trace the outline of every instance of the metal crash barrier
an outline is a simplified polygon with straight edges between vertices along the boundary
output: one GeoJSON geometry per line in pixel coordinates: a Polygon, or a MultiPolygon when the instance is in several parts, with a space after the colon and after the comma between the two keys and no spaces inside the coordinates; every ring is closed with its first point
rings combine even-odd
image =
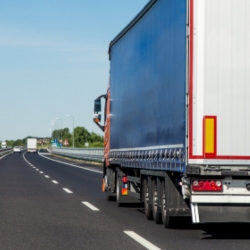
{"type": "Polygon", "coordinates": [[[0,157],[4,155],[12,152],[13,150],[11,147],[10,148],[4,149],[0,149],[0,157]]]}
{"type": "Polygon", "coordinates": [[[103,148],[87,148],[89,149],[83,148],[62,148],[52,147],[50,151],[54,154],[70,157],[70,158],[74,158],[91,161],[98,162],[103,162],[104,156],[103,158],[104,152],[103,148]]]}

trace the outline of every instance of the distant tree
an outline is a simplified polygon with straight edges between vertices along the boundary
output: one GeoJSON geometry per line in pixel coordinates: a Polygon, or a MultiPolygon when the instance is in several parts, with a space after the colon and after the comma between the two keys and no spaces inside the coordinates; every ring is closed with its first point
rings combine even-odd
{"type": "Polygon", "coordinates": [[[103,142],[97,142],[99,141],[96,142],[90,143],[89,147],[100,147],[100,148],[104,146],[103,142]]]}
{"type": "Polygon", "coordinates": [[[91,133],[91,142],[102,142],[102,144],[104,140],[103,136],[97,135],[96,133],[92,132],[91,133]]]}
{"type": "Polygon", "coordinates": [[[23,140],[19,139],[15,141],[14,140],[13,146],[24,146],[25,144],[23,140]]]}
{"type": "Polygon", "coordinates": [[[71,146],[72,142],[72,137],[71,133],[70,133],[68,128],[63,128],[65,129],[54,130],[52,133],[52,138],[51,138],[52,140],[57,139],[59,142],[60,138],[62,141],[67,140],[68,140],[71,146]]]}
{"type": "Polygon", "coordinates": [[[84,147],[85,143],[91,141],[91,135],[88,131],[88,130],[83,127],[77,127],[74,129],[75,147],[84,147]]]}
{"type": "MultiPolygon", "coordinates": [[[[89,143],[89,147],[103,147],[103,140],[104,142],[103,136],[101,136],[93,132],[90,133],[86,128],[78,126],[79,127],[74,128],[74,146],[80,148],[85,147],[85,142],[89,143]]],[[[71,147],[73,144],[73,137],[72,133],[70,133],[68,128],[65,128],[61,130],[54,130],[52,133],[52,139],[58,139],[56,140],[62,139],[63,141],[67,139],[69,142],[71,147]]]]}
{"type": "Polygon", "coordinates": [[[13,146],[15,142],[14,140],[5,140],[7,144],[7,146],[9,146],[13,147],[13,146]]]}

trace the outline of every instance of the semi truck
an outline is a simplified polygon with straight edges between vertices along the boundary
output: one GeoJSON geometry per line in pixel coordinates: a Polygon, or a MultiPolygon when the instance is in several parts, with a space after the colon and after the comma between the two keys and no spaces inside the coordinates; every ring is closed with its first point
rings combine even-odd
{"type": "Polygon", "coordinates": [[[167,227],[175,226],[176,217],[191,217],[193,223],[250,222],[250,31],[250,0],[151,0],[138,14],[109,44],[110,76],[107,92],[94,100],[94,121],[104,132],[104,155],[102,189],[108,200],[116,199],[118,206],[128,203],[139,202],[143,204],[147,219],[152,219],[157,223],[162,223],[167,227]],[[104,112],[104,120],[102,123],[101,116],[104,112]],[[106,103],[103,110],[102,103],[106,103]]]}
{"type": "Polygon", "coordinates": [[[27,138],[27,152],[31,152],[31,153],[35,152],[36,154],[37,150],[37,139],[35,138],[27,138]]]}

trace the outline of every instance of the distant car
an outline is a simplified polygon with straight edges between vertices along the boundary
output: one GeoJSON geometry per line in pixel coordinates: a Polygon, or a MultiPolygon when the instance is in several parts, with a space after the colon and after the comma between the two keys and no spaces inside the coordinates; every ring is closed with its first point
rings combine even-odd
{"type": "Polygon", "coordinates": [[[19,146],[14,146],[13,151],[15,154],[16,152],[19,153],[21,152],[21,147],[19,146]]]}

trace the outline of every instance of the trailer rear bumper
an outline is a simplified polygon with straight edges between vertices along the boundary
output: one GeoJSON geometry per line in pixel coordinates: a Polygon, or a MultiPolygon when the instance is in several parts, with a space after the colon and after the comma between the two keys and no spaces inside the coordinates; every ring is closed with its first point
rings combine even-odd
{"type": "Polygon", "coordinates": [[[27,152],[32,152],[30,153],[37,152],[37,149],[27,149],[27,152]]]}
{"type": "Polygon", "coordinates": [[[193,223],[216,223],[241,222],[250,223],[250,196],[241,196],[219,195],[210,196],[202,195],[191,196],[191,207],[192,217],[193,223]]]}

